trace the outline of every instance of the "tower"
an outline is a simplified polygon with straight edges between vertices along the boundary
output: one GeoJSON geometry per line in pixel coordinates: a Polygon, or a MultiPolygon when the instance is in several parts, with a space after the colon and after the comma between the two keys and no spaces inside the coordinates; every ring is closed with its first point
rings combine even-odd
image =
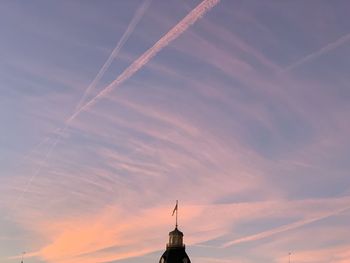
{"type": "Polygon", "coordinates": [[[176,223],[175,228],[173,231],[169,232],[169,241],[167,245],[166,246],[166,250],[161,257],[159,261],[159,263],[191,263],[191,262],[185,250],[185,246],[183,243],[183,233],[178,229],[177,220],[178,205],[177,202],[173,212],[173,215],[175,211],[176,213],[176,223]]]}

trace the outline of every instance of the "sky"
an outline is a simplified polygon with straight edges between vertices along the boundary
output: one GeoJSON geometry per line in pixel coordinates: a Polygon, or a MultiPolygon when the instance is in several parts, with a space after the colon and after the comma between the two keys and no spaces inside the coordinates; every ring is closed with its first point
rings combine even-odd
{"type": "Polygon", "coordinates": [[[23,251],[26,263],[157,263],[168,241],[168,232],[174,229],[175,221],[171,215],[175,201],[179,200],[179,229],[184,232],[186,250],[193,263],[283,263],[288,261],[302,263],[350,263],[350,86],[350,32],[349,1],[297,0],[203,0],[175,0],[85,1],[2,0],[0,11],[0,168],[0,263],[20,262],[23,251]]]}

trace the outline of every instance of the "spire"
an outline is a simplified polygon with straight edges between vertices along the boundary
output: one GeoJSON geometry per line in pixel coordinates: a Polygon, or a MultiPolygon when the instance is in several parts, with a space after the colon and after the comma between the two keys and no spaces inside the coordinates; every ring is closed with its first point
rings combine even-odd
{"type": "Polygon", "coordinates": [[[183,242],[183,234],[178,228],[178,202],[176,199],[176,204],[172,212],[172,216],[176,215],[175,229],[173,231],[169,232],[169,242],[167,243],[165,252],[164,252],[159,261],[159,263],[191,263],[191,261],[187,254],[185,250],[185,246],[183,242]]]}
{"type": "Polygon", "coordinates": [[[169,233],[169,242],[167,245],[167,247],[171,248],[180,247],[184,247],[183,242],[183,234],[182,232],[178,230],[178,200],[176,200],[176,204],[173,210],[172,215],[172,216],[176,215],[176,218],[175,229],[169,233]]]}

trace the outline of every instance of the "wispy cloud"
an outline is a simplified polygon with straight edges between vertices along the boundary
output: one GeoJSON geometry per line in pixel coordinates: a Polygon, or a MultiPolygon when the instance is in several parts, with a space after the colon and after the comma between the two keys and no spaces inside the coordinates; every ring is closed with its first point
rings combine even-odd
{"type": "MultiPolygon", "coordinates": [[[[169,207],[161,206],[136,211],[111,205],[94,215],[50,221],[40,220],[37,231],[47,236],[50,241],[36,252],[28,255],[37,256],[48,262],[61,262],[68,263],[76,261],[99,262],[110,261],[138,256],[158,250],[166,241],[166,237],[171,219],[169,207]]],[[[342,199],[316,200],[305,200],[294,202],[271,202],[243,203],[220,205],[185,205],[181,207],[181,223],[185,231],[185,242],[190,245],[199,243],[227,235],[230,229],[240,223],[253,219],[272,219],[281,214],[287,218],[301,216],[309,219],[298,222],[282,229],[262,233],[251,238],[241,239],[233,244],[255,240],[280,233],[287,230],[292,230],[303,225],[340,213],[345,209],[340,207],[349,201],[347,197],[342,199]],[[288,208],[290,214],[286,216],[287,206],[288,208]],[[322,214],[313,218],[312,214],[322,214]],[[268,213],[263,212],[270,208],[268,213]],[[207,230],[202,235],[203,229],[207,230]]]]}
{"type": "MultiPolygon", "coordinates": [[[[0,200],[1,216],[15,202],[30,177],[42,165],[41,174],[19,202],[20,208],[11,210],[0,224],[10,231],[0,236],[4,241],[8,256],[24,245],[29,261],[40,260],[52,263],[99,262],[131,259],[152,261],[155,254],[145,255],[163,248],[173,221],[170,215],[173,200],[180,199],[180,224],[190,256],[205,262],[231,262],[282,261],[290,250],[302,262],[312,262],[311,257],[319,251],[327,260],[347,261],[344,250],[349,242],[346,225],[349,215],[348,184],[348,126],[347,77],[337,78],[341,74],[330,70],[326,76],[301,79],[295,74],[275,74],[281,70],[276,61],[286,61],[292,54],[280,54],[268,45],[284,43],[278,36],[253,30],[276,17],[268,16],[268,21],[255,20],[247,26],[245,16],[239,21],[237,3],[226,2],[217,6],[216,13],[192,27],[189,27],[220,1],[204,1],[159,40],[159,32],[181,20],[185,12],[174,1],[171,15],[164,11],[169,5],[154,5],[132,39],[137,41],[124,46],[115,69],[123,73],[116,78],[112,74],[104,76],[114,81],[95,97],[97,90],[87,92],[77,112],[72,115],[81,87],[87,87],[79,76],[79,89],[69,89],[63,94],[54,92],[50,83],[44,87],[48,94],[24,95],[7,100],[11,107],[1,107],[2,117],[11,121],[2,123],[5,130],[11,124],[15,129],[0,142],[10,145],[21,156],[21,141],[26,141],[30,125],[35,126],[36,140],[43,137],[65,120],[69,122],[63,138],[51,154],[50,160],[43,160],[42,150],[48,150],[46,140],[16,169],[3,171],[1,175],[0,200]],[[17,240],[8,245],[7,236],[27,230],[29,235],[15,234],[17,240]],[[329,258],[327,253],[338,253],[339,258],[329,258]],[[36,125],[38,117],[45,120],[36,125]],[[114,92],[122,84],[125,88],[114,92]],[[18,110],[14,117],[11,109],[18,110]],[[15,133],[20,134],[7,141],[15,133]],[[134,58],[145,50],[144,55],[134,58]]],[[[135,3],[127,2],[131,10],[120,9],[119,3],[102,5],[90,4],[91,15],[97,7],[96,18],[118,17],[118,23],[111,24],[111,28],[126,23],[137,7],[135,3]]],[[[56,84],[74,86],[74,71],[53,77],[59,80],[56,84]]],[[[102,32],[88,29],[98,41],[111,38],[111,31],[102,32]]],[[[347,42],[347,37],[316,54],[322,55],[347,42]]],[[[241,5],[258,17],[260,12],[247,3],[241,5]]],[[[308,40],[297,31],[299,47],[308,40]]],[[[86,19],[74,15],[74,22],[85,24],[86,19]]],[[[42,71],[26,62],[25,66],[37,73],[42,71]]],[[[302,65],[309,67],[308,61],[318,58],[314,55],[305,60],[302,65]]],[[[277,32],[285,25],[273,23],[277,32]]],[[[0,147],[0,158],[9,154],[0,147]]],[[[107,74],[108,62],[99,72],[107,74]]],[[[50,67],[42,72],[50,79],[50,67]]],[[[91,69],[99,64],[91,58],[91,69]]],[[[83,55],[94,56],[93,49],[83,55]]],[[[124,36],[131,36],[130,26],[124,36]]],[[[139,10],[145,11],[146,0],[139,10]]],[[[263,10],[267,12],[271,7],[267,4],[263,10]]],[[[53,138],[61,131],[55,129],[53,138]]],[[[141,19],[138,12],[134,18],[141,19]]]]}
{"type": "MultiPolygon", "coordinates": [[[[205,0],[195,8],[184,18],[159,40],[155,44],[136,60],[120,75],[110,84],[101,91],[94,97],[86,103],[81,106],[65,121],[63,129],[60,130],[56,139],[55,138],[44,157],[45,162],[49,159],[54,149],[59,142],[60,138],[60,134],[64,132],[66,128],[81,112],[85,111],[95,104],[99,99],[107,95],[112,90],[128,79],[140,69],[149,62],[148,61],[170,43],[177,38],[183,33],[194,23],[219,2],[219,0],[205,0]]],[[[95,85],[100,78],[101,78],[112,62],[117,53],[129,36],[146,9],[150,2],[145,2],[136,13],[134,18],[129,25],[122,38],[108,59],[84,94],[81,100],[77,106],[81,105],[87,94],[95,85]]],[[[41,172],[42,166],[40,166],[35,173],[31,176],[19,198],[14,204],[15,208],[19,200],[23,195],[36,177],[41,172]]]]}
{"type": "Polygon", "coordinates": [[[342,36],[336,40],[324,46],[318,50],[312,53],[307,55],[300,59],[289,65],[281,71],[281,73],[293,70],[293,69],[302,65],[319,57],[329,52],[350,41],[350,34],[347,34],[342,36]]]}
{"type": "Polygon", "coordinates": [[[271,230],[261,232],[261,233],[256,234],[241,238],[228,242],[223,245],[223,247],[227,247],[241,243],[254,241],[273,236],[274,235],[298,228],[317,221],[324,219],[328,217],[334,216],[350,209],[350,205],[349,207],[342,208],[339,210],[325,213],[325,214],[319,216],[303,219],[290,224],[281,226],[271,230]]]}

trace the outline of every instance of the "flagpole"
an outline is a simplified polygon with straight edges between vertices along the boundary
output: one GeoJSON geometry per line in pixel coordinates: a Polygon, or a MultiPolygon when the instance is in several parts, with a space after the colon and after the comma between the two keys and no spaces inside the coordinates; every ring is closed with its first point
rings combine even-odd
{"type": "Polygon", "coordinates": [[[176,200],[176,229],[178,225],[178,200],[176,200]]]}
{"type": "Polygon", "coordinates": [[[176,204],[173,210],[172,215],[173,217],[174,213],[176,213],[176,221],[175,228],[177,228],[178,224],[178,200],[176,200],[176,204]]]}

